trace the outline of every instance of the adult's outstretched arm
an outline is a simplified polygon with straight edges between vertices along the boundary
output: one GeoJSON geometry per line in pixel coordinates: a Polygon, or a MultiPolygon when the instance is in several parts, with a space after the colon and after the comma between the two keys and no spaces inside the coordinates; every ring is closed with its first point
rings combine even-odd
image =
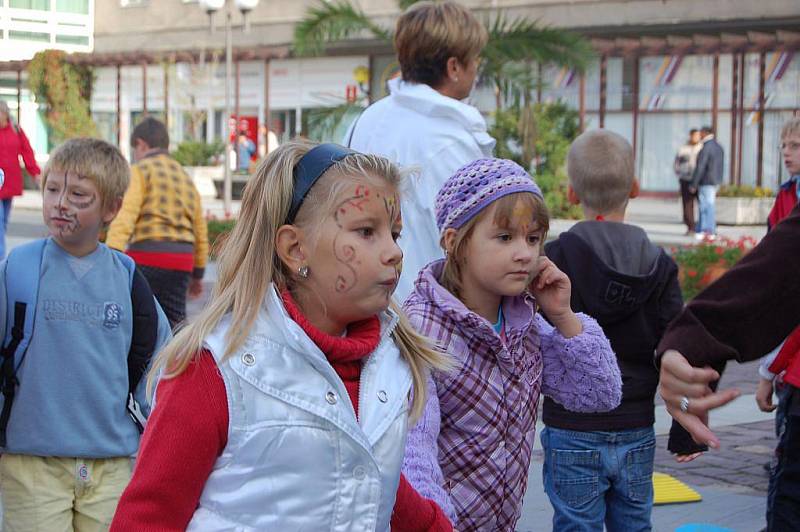
{"type": "Polygon", "coordinates": [[[657,350],[657,357],[660,362],[660,392],[671,415],[688,430],[695,440],[716,448],[720,442],[708,427],[708,412],[733,400],[738,394],[737,389],[711,393],[710,384],[719,378],[719,373],[708,366],[720,367],[727,360],[747,361],[756,359],[773,350],[800,322],[800,204],[781,222],[738,264],[689,303],[668,328],[657,350]],[[683,396],[691,399],[688,411],[683,413],[678,406],[683,396]]]}

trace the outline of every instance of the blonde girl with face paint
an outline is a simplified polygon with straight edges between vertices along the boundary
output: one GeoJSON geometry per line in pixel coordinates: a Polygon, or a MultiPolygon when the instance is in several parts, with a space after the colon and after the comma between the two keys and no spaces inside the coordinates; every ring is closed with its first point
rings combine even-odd
{"type": "Polygon", "coordinates": [[[414,332],[391,300],[401,270],[402,254],[396,242],[403,228],[398,193],[401,174],[384,158],[360,154],[336,145],[296,141],[282,145],[261,164],[245,190],[238,222],[220,253],[217,283],[208,307],[161,352],[150,377],[157,384],[157,405],[146,429],[133,480],[121,499],[111,530],[176,529],[225,530],[452,530],[448,519],[435,503],[420,497],[400,475],[408,419],[417,419],[424,405],[429,368],[448,369],[447,359],[414,332]]]}
{"type": "Polygon", "coordinates": [[[460,168],[445,184],[435,198],[436,218],[446,259],[433,262],[419,273],[414,290],[403,305],[413,325],[454,359],[459,369],[450,373],[435,372],[429,386],[431,390],[422,418],[410,431],[403,471],[420,494],[438,502],[460,531],[515,530],[527,484],[540,393],[548,395],[571,410],[591,412],[612,410],[621,402],[621,380],[614,354],[601,328],[591,317],[573,312],[570,305],[571,287],[568,277],[540,252],[550,222],[540,189],[524,169],[510,160],[480,159],[460,168]]]}

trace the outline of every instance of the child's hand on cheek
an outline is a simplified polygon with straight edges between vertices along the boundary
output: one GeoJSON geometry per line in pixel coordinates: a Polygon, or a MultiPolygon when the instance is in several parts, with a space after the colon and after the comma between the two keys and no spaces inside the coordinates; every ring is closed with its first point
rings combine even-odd
{"type": "Polygon", "coordinates": [[[564,337],[569,338],[582,333],[582,324],[570,307],[571,291],[571,283],[567,275],[557,268],[551,260],[543,256],[539,256],[536,272],[529,288],[540,306],[542,311],[564,337]]]}

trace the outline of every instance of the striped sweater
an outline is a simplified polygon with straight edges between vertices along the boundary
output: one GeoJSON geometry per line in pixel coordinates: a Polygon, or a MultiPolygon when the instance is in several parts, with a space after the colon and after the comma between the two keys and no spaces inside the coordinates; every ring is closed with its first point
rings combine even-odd
{"type": "Polygon", "coordinates": [[[110,226],[106,240],[107,245],[115,249],[157,254],[172,255],[191,254],[193,258],[194,276],[201,278],[207,261],[208,251],[207,227],[199,194],[193,182],[180,165],[165,152],[159,151],[132,165],[130,183],[125,195],[121,210],[110,226]]]}

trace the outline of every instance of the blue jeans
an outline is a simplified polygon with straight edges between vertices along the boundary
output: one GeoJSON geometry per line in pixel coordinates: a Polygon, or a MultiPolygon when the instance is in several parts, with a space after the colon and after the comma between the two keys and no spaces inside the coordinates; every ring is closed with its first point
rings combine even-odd
{"type": "Polygon", "coordinates": [[[604,524],[609,532],[650,531],[653,500],[652,474],[655,451],[655,435],[652,427],[608,432],[582,432],[546,427],[540,436],[545,453],[543,474],[545,490],[554,509],[553,531],[603,531],[604,524]]]}
{"type": "Polygon", "coordinates": [[[798,405],[800,401],[796,396],[800,391],[791,385],[785,384],[779,395],[778,413],[782,415],[782,421],[779,427],[779,439],[776,451],[777,462],[771,470],[768,487],[767,502],[767,531],[773,531],[794,530],[800,520],[800,409],[798,405]]]}
{"type": "Polygon", "coordinates": [[[702,185],[698,187],[699,221],[697,227],[697,232],[712,234],[716,234],[715,209],[715,200],[718,186],[714,185],[702,185]]]}
{"type": "Polygon", "coordinates": [[[4,259],[6,255],[6,239],[5,237],[11,211],[12,205],[12,198],[7,198],[0,201],[0,209],[3,211],[0,214],[0,260],[4,259]]]}

